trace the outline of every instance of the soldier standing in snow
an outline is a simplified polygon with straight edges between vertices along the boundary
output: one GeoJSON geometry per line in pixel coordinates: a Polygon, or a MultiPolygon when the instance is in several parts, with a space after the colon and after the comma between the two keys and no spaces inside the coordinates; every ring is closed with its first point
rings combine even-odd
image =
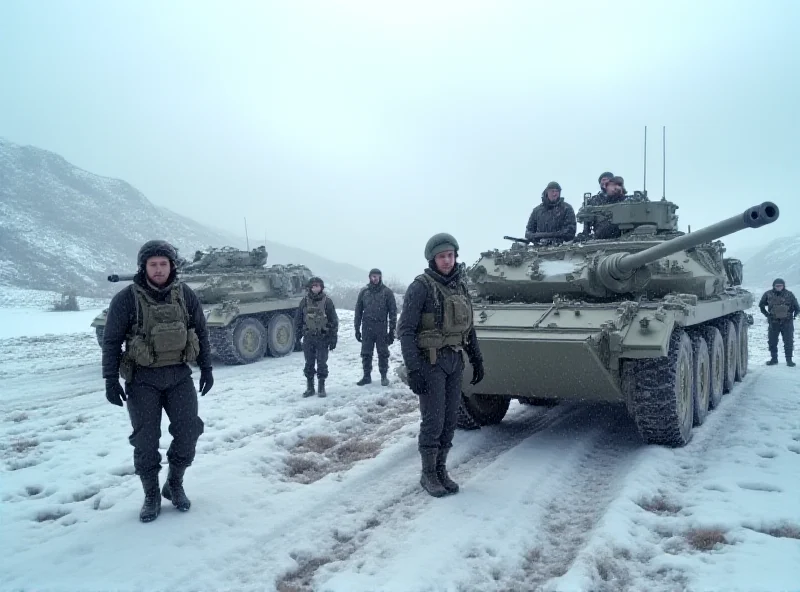
{"type": "Polygon", "coordinates": [[[302,344],[305,360],[304,374],[307,380],[307,389],[302,395],[306,398],[315,394],[314,385],[315,363],[318,380],[318,397],[326,397],[325,382],[328,375],[327,361],[329,352],[335,349],[338,336],[338,317],[333,302],[324,292],[324,281],[318,277],[311,277],[308,283],[308,293],[301,302],[296,312],[294,321],[296,335],[302,336],[302,344]]]}
{"type": "Polygon", "coordinates": [[[394,342],[394,335],[397,319],[397,309],[394,294],[391,289],[382,283],[382,274],[379,269],[375,268],[369,272],[369,284],[359,292],[355,309],[355,339],[362,343],[361,350],[362,362],[364,377],[355,384],[362,386],[371,383],[371,377],[373,350],[377,349],[379,370],[382,386],[388,386],[389,350],[388,346],[394,342]]]}
{"type": "Polygon", "coordinates": [[[771,358],[766,365],[774,365],[778,364],[777,353],[778,336],[782,337],[787,366],[796,366],[792,359],[793,351],[793,338],[794,330],[793,321],[800,310],[800,306],[794,294],[790,291],[785,289],[784,279],[778,278],[774,280],[772,289],[764,293],[759,303],[759,308],[769,321],[768,330],[768,346],[771,358]]]}
{"type": "Polygon", "coordinates": [[[139,514],[142,522],[154,521],[160,513],[162,495],[181,511],[189,511],[190,503],[183,488],[184,471],[193,463],[197,440],[204,430],[204,424],[198,415],[198,399],[188,363],[196,361],[201,370],[199,384],[203,396],[213,387],[210,350],[204,314],[195,293],[187,286],[176,279],[177,252],[168,242],[155,240],[144,243],[138,254],[138,271],[131,286],[115,295],[109,306],[103,341],[102,368],[106,384],[106,398],[110,403],[121,406],[126,400],[133,431],[128,440],[134,448],[134,467],[142,482],[146,498],[139,514]],[[167,452],[169,472],[163,489],[159,495],[159,476],[161,457],[159,450],[162,409],[168,414],[173,440],[167,452]],[[119,384],[120,375],[125,381],[125,389],[119,384]],[[124,341],[125,352],[120,351],[124,341]]]}
{"type": "Polygon", "coordinates": [[[398,331],[403,358],[408,371],[408,382],[412,391],[419,396],[421,422],[418,444],[422,462],[421,486],[432,496],[438,497],[459,491],[459,487],[449,476],[446,469],[446,461],[456,427],[464,367],[462,351],[466,352],[473,368],[472,384],[478,384],[484,377],[483,362],[473,324],[472,306],[461,266],[457,265],[458,241],[446,232],[432,236],[427,243],[424,252],[429,267],[411,283],[405,295],[398,331]]]}

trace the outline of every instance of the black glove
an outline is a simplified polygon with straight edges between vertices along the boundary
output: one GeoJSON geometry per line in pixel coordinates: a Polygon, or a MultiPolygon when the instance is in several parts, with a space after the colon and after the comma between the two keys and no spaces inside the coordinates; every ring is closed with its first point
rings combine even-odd
{"type": "Polygon", "coordinates": [[[395,338],[394,331],[390,329],[387,335],[387,344],[390,345],[395,341],[395,338]]]}
{"type": "Polygon", "coordinates": [[[338,337],[335,333],[329,337],[329,350],[332,351],[336,348],[338,337]]]}
{"type": "Polygon", "coordinates": [[[127,401],[127,397],[123,388],[118,379],[114,378],[114,379],[107,378],[106,381],[105,393],[108,401],[112,404],[119,406],[123,406],[122,401],[127,401]]]}
{"type": "Polygon", "coordinates": [[[355,333],[355,337],[358,342],[362,342],[362,334],[360,329],[356,328],[355,333]]]}
{"type": "Polygon", "coordinates": [[[214,383],[214,381],[211,368],[206,368],[201,370],[199,385],[201,393],[201,397],[208,393],[211,389],[214,383]]]}
{"type": "Polygon", "coordinates": [[[470,384],[475,385],[482,381],[484,377],[484,369],[482,359],[478,359],[471,362],[473,369],[473,377],[470,384]]]}
{"type": "Polygon", "coordinates": [[[427,386],[425,378],[420,370],[416,370],[408,373],[408,380],[409,386],[413,393],[420,395],[426,394],[427,390],[427,386]]]}

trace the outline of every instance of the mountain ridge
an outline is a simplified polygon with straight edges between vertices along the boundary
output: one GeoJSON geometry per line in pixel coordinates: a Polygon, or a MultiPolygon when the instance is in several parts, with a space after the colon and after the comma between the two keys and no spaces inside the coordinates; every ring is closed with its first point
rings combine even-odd
{"type": "MultiPolygon", "coordinates": [[[[136,255],[141,244],[153,238],[163,238],[174,244],[183,257],[191,258],[196,250],[227,245],[245,249],[245,240],[230,233],[207,226],[185,215],[152,203],[136,187],[124,180],[95,174],[72,164],[59,154],[38,147],[16,144],[0,136],[0,283],[25,288],[60,290],[69,284],[85,295],[107,295],[115,290],[105,279],[109,273],[130,272],[135,268],[136,255]]],[[[364,282],[368,272],[350,264],[336,262],[299,248],[267,240],[268,264],[301,263],[330,281],[364,282]]],[[[251,247],[262,245],[264,241],[251,241],[251,247]]]]}

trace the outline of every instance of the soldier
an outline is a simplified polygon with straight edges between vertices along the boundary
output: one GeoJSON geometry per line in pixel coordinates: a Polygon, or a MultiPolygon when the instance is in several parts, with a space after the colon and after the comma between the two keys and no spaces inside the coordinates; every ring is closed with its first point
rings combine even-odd
{"type": "Polygon", "coordinates": [[[600,191],[592,198],[601,199],[605,196],[606,192],[606,187],[609,181],[614,178],[614,174],[610,172],[603,172],[598,179],[600,191]]]}
{"type": "Polygon", "coordinates": [[[554,181],[548,184],[541,196],[542,203],[534,208],[529,218],[526,229],[525,238],[534,243],[541,241],[552,243],[558,243],[574,239],[576,232],[576,217],[573,209],[561,196],[561,186],[554,181]]]}
{"type": "MultiPolygon", "coordinates": [[[[624,187],[624,181],[622,177],[615,176],[606,183],[605,192],[601,192],[589,199],[586,205],[591,206],[598,206],[619,203],[626,200],[626,191],[624,187]]],[[[585,221],[582,235],[588,236],[594,231],[594,238],[599,239],[605,239],[618,238],[621,234],[621,230],[609,220],[595,221],[594,223],[585,221]]]]}
{"type": "Polygon", "coordinates": [[[397,319],[397,309],[394,294],[390,288],[382,283],[382,272],[374,267],[369,273],[369,284],[360,291],[358,297],[355,309],[355,339],[362,343],[361,353],[364,377],[355,384],[361,386],[371,383],[371,377],[373,350],[377,348],[378,358],[378,364],[382,386],[388,386],[389,345],[394,342],[394,335],[397,319]]]}
{"type": "Polygon", "coordinates": [[[214,384],[207,331],[203,310],[194,292],[176,278],[177,251],[168,243],[159,239],[144,243],[138,254],[138,271],[131,286],[115,295],[109,306],[102,347],[102,371],[106,384],[106,398],[112,404],[121,406],[125,400],[133,430],[128,440],[134,448],[133,458],[135,470],[142,482],[145,499],[139,515],[142,522],[154,521],[160,513],[162,495],[181,511],[189,511],[190,503],[183,488],[184,471],[193,463],[197,440],[204,430],[204,424],[198,415],[198,400],[188,363],[196,362],[200,369],[199,385],[202,395],[207,394],[214,384]],[[158,475],[162,456],[159,452],[162,409],[168,414],[173,440],[166,454],[169,462],[169,472],[160,496],[158,475]],[[125,380],[125,389],[120,385],[119,375],[125,380]],[[120,351],[125,341],[125,353],[120,351]]]}
{"type": "Polygon", "coordinates": [[[777,353],[778,336],[782,338],[787,366],[792,367],[796,365],[792,360],[793,350],[793,336],[794,330],[793,321],[800,310],[800,306],[794,294],[790,291],[785,289],[784,279],[778,278],[774,280],[772,289],[764,293],[759,303],[759,308],[769,321],[768,330],[768,346],[771,358],[766,365],[774,365],[778,364],[777,353]]]}
{"type": "Polygon", "coordinates": [[[294,321],[296,335],[302,336],[302,346],[305,358],[304,374],[307,380],[307,388],[302,397],[308,397],[315,394],[314,385],[315,363],[318,380],[318,397],[326,397],[325,382],[328,375],[328,367],[327,363],[329,351],[335,350],[338,337],[338,317],[333,302],[324,292],[324,281],[318,277],[311,277],[308,283],[308,293],[302,301],[296,312],[294,321]]]}
{"type": "Polygon", "coordinates": [[[398,335],[411,389],[419,398],[421,421],[418,445],[422,462],[421,485],[431,495],[437,498],[460,489],[447,473],[446,461],[456,427],[458,406],[460,402],[464,361],[461,350],[466,352],[473,369],[472,385],[479,383],[484,377],[483,362],[473,323],[472,305],[461,266],[456,262],[459,245],[454,237],[443,232],[434,236],[427,242],[424,253],[429,267],[411,283],[406,292],[398,328],[398,335]]]}

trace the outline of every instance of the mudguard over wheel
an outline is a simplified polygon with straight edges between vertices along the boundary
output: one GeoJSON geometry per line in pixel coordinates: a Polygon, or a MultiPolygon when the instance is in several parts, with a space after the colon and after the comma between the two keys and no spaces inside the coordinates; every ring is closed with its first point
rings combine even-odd
{"type": "Polygon", "coordinates": [[[624,360],[622,384],[640,435],[646,443],[677,447],[684,446],[691,440],[694,414],[693,355],[691,340],[683,329],[675,329],[671,335],[668,353],[666,357],[624,360]]]}
{"type": "Polygon", "coordinates": [[[736,317],[735,323],[738,337],[738,362],[736,367],[735,378],[735,382],[741,382],[747,374],[749,362],[749,325],[742,313],[736,317]]]}
{"type": "Polygon", "coordinates": [[[690,333],[690,338],[692,342],[693,356],[693,375],[694,397],[694,426],[698,426],[703,424],[709,412],[710,386],[711,377],[710,368],[710,357],[707,343],[703,337],[695,333],[690,333]]]}
{"type": "Polygon", "coordinates": [[[282,313],[271,316],[267,328],[267,350],[270,356],[275,357],[281,357],[287,355],[293,351],[296,343],[294,323],[290,317],[282,313]]]}
{"type": "Polygon", "coordinates": [[[722,336],[719,330],[713,326],[707,326],[702,329],[702,335],[703,335],[708,347],[710,367],[709,399],[710,410],[716,409],[719,405],[723,397],[723,393],[725,369],[725,359],[724,344],[722,336]]]}
{"type": "Polygon", "coordinates": [[[263,324],[257,318],[251,317],[239,318],[226,328],[212,328],[209,332],[211,343],[219,357],[228,365],[247,364],[257,361],[264,357],[267,346],[267,334],[263,324]]]}
{"type": "Polygon", "coordinates": [[[735,325],[731,320],[724,318],[719,321],[717,325],[722,336],[725,354],[725,366],[723,388],[723,393],[729,393],[733,388],[735,382],[736,370],[738,364],[739,350],[738,336],[735,325]]]}
{"type": "Polygon", "coordinates": [[[474,394],[469,395],[462,393],[462,404],[473,420],[481,426],[491,425],[499,423],[505,416],[508,410],[510,403],[510,398],[497,396],[474,394]]]}

